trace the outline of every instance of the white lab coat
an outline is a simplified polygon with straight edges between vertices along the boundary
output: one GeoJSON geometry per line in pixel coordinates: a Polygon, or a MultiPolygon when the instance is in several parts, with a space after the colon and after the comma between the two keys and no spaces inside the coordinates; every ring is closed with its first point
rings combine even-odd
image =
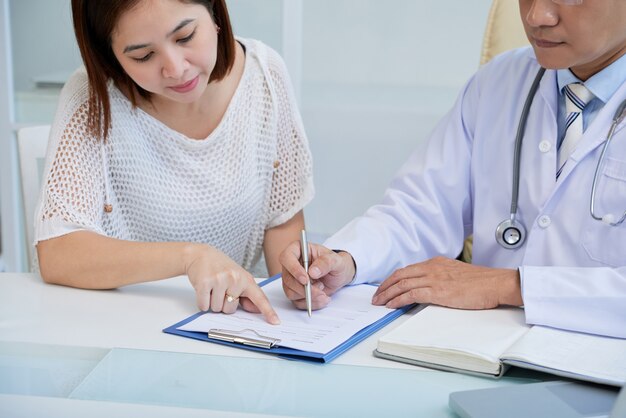
{"type": "MultiPolygon", "coordinates": [[[[547,70],[532,104],[522,147],[518,218],[526,227],[528,234],[523,246],[516,250],[505,249],[496,242],[495,231],[498,224],[510,216],[514,144],[522,108],[539,66],[530,47],[502,54],[479,70],[465,86],[452,109],[435,128],[425,147],[414,152],[387,189],[382,202],[348,224],[326,242],[327,247],[345,249],[353,255],[357,265],[357,282],[382,281],[396,269],[440,255],[455,257],[459,254],[465,237],[474,234],[473,263],[493,267],[519,268],[527,323],[626,338],[626,222],[616,227],[592,219],[589,212],[590,196],[594,171],[614,113],[626,95],[626,84],[621,86],[588,127],[559,178],[555,179],[557,160],[557,83],[555,70],[547,70]]],[[[621,123],[610,145],[597,188],[596,212],[602,214],[611,213],[618,217],[626,210],[626,130],[621,123]]]]}

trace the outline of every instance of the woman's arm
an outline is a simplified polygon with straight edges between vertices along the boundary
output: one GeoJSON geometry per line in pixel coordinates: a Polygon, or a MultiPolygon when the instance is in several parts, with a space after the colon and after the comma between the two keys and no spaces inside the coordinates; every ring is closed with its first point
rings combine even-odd
{"type": "Polygon", "coordinates": [[[299,239],[301,231],[305,228],[303,211],[301,210],[285,223],[269,229],[265,232],[264,243],[263,245],[266,263],[270,277],[282,271],[282,267],[279,261],[279,257],[282,251],[292,242],[299,239]]]}
{"type": "Polygon", "coordinates": [[[91,289],[110,289],[130,284],[158,280],[185,274],[191,259],[198,256],[202,249],[200,244],[179,242],[163,243],[153,243],[126,241],[107,237],[90,231],[80,231],[39,242],[37,248],[42,278],[48,283],[91,289]]]}
{"type": "Polygon", "coordinates": [[[182,242],[169,242],[155,243],[124,241],[107,237],[89,231],[80,231],[39,242],[37,246],[40,268],[43,279],[48,283],[91,289],[108,289],[130,284],[163,279],[180,275],[187,275],[196,293],[198,307],[202,310],[231,313],[236,310],[240,297],[242,306],[248,310],[262,312],[270,323],[279,323],[278,317],[264,294],[248,272],[220,251],[208,245],[182,242]],[[235,298],[228,303],[227,295],[235,298]]]}

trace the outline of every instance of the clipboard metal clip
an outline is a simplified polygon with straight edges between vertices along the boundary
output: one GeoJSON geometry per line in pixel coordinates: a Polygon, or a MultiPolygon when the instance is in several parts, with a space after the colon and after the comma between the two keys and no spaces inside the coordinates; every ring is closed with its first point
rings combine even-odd
{"type": "Polygon", "coordinates": [[[266,336],[260,334],[254,330],[250,329],[245,329],[237,331],[236,330],[216,329],[210,329],[208,333],[208,338],[223,341],[251,346],[260,348],[269,349],[277,345],[282,340],[266,336]],[[255,335],[254,337],[245,336],[246,333],[251,333],[255,335]]]}

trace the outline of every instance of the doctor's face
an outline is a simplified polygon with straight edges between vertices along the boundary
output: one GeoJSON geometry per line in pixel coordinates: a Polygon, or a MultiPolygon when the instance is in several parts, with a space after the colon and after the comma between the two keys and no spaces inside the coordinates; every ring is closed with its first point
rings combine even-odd
{"type": "Polygon", "coordinates": [[[578,77],[584,81],[616,60],[626,52],[626,0],[583,0],[582,4],[574,5],[557,4],[551,0],[519,0],[520,12],[526,33],[540,64],[544,67],[552,69],[569,68],[578,77]]]}

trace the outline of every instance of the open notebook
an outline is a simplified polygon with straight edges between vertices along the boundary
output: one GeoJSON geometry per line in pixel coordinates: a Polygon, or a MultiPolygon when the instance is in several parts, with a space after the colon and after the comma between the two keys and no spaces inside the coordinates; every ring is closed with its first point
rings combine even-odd
{"type": "Polygon", "coordinates": [[[501,308],[489,310],[460,310],[434,306],[429,306],[378,340],[375,356],[427,367],[466,373],[498,377],[505,373],[508,365],[538,370],[563,376],[606,384],[620,386],[626,383],[626,339],[611,338],[560,330],[539,326],[526,325],[523,310],[518,308],[501,308]]]}

